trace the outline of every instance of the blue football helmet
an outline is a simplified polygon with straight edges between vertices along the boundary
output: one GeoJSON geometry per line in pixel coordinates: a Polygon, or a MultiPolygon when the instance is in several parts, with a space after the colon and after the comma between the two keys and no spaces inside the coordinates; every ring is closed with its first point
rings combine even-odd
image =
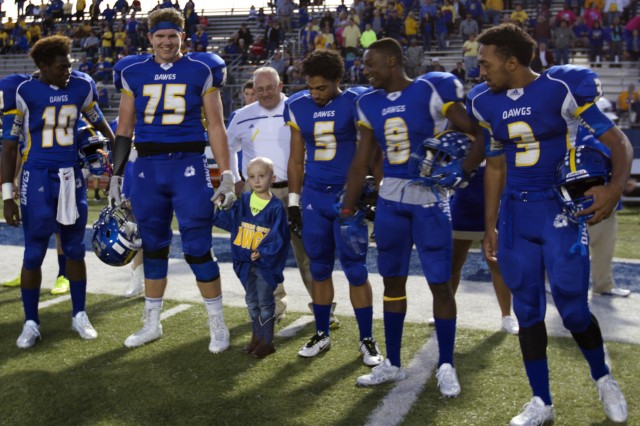
{"type": "Polygon", "coordinates": [[[102,210],[99,218],[93,225],[94,231],[92,241],[92,246],[94,251],[100,260],[109,265],[114,266],[122,266],[128,264],[133,258],[141,247],[141,241],[137,225],[127,201],[116,207],[107,206],[102,210]]]}
{"type": "Polygon", "coordinates": [[[595,186],[605,185],[609,182],[611,175],[611,161],[603,152],[596,148],[586,145],[581,145],[568,150],[564,158],[558,166],[555,180],[554,189],[563,207],[572,219],[582,221],[588,221],[594,214],[576,217],[576,213],[589,207],[593,202],[593,197],[584,195],[585,191],[595,186]]]}
{"type": "MultiPolygon", "coordinates": [[[[366,176],[364,185],[360,197],[356,206],[358,210],[356,214],[359,217],[364,218],[369,220],[373,220],[375,216],[375,212],[378,195],[375,185],[375,180],[373,176],[366,176]]],[[[334,207],[338,216],[343,206],[343,202],[346,191],[343,189],[338,193],[336,203],[334,207]]]]}
{"type": "Polygon", "coordinates": [[[429,177],[435,174],[435,171],[452,163],[457,160],[461,160],[466,156],[467,152],[471,145],[471,141],[467,135],[461,132],[449,130],[437,134],[432,138],[426,138],[410,156],[408,164],[410,175],[417,177],[429,177]]]}
{"type": "Polygon", "coordinates": [[[90,126],[78,128],[77,136],[79,141],[79,155],[85,167],[94,175],[111,174],[111,168],[108,150],[109,140],[94,128],[90,126]]]}

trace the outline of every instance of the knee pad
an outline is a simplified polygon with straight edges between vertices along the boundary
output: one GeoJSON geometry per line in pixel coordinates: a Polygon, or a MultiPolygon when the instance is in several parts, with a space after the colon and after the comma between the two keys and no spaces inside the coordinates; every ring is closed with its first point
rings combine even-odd
{"type": "Polygon", "coordinates": [[[145,278],[157,280],[166,278],[168,273],[168,258],[169,248],[167,247],[155,251],[143,253],[143,261],[145,278]]]}
{"type": "Polygon", "coordinates": [[[591,315],[589,325],[585,331],[581,332],[572,332],[572,336],[580,348],[584,349],[589,350],[595,349],[601,346],[603,342],[601,331],[599,327],[599,324],[595,316],[591,315]]]}
{"type": "Polygon", "coordinates": [[[210,282],[216,280],[220,275],[218,264],[213,259],[210,251],[207,251],[203,256],[195,256],[187,254],[184,255],[186,261],[192,270],[195,276],[197,281],[204,282],[210,282]]]}
{"type": "Polygon", "coordinates": [[[546,350],[548,341],[546,327],[544,322],[540,322],[528,327],[520,327],[519,334],[519,341],[524,361],[534,361],[546,358],[546,350]]]}
{"type": "Polygon", "coordinates": [[[29,244],[25,244],[25,249],[23,257],[23,265],[26,269],[31,270],[36,270],[40,269],[46,254],[48,243],[46,240],[34,242],[30,240],[29,244]]]}
{"type": "Polygon", "coordinates": [[[564,327],[572,333],[581,333],[588,329],[591,322],[591,315],[587,303],[576,299],[559,303],[560,299],[557,297],[554,299],[563,322],[564,327]]]}
{"type": "Polygon", "coordinates": [[[331,275],[333,271],[333,265],[322,264],[314,262],[310,262],[310,270],[312,277],[315,281],[322,281],[328,279],[331,275]]]}
{"type": "Polygon", "coordinates": [[[84,259],[86,251],[84,242],[83,243],[71,245],[72,244],[63,245],[62,248],[64,254],[66,258],[76,261],[80,261],[84,259]]]}
{"type": "Polygon", "coordinates": [[[537,306],[531,303],[526,303],[529,301],[523,301],[522,298],[513,296],[513,310],[518,320],[520,327],[529,327],[545,320],[544,319],[546,309],[546,305],[537,306]]]}
{"type": "Polygon", "coordinates": [[[368,272],[366,267],[364,264],[356,263],[348,263],[342,265],[346,276],[350,285],[355,286],[359,286],[364,285],[368,278],[368,272]]]}
{"type": "Polygon", "coordinates": [[[203,253],[211,251],[212,243],[211,226],[207,227],[200,227],[181,230],[181,238],[182,240],[183,252],[190,255],[203,253]]]}

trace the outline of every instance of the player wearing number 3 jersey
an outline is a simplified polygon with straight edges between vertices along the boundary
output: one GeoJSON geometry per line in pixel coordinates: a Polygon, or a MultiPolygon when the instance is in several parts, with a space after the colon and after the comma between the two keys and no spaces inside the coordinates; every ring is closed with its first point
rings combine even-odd
{"type": "MultiPolygon", "coordinates": [[[[412,245],[416,246],[423,269],[433,296],[433,310],[440,353],[437,377],[441,393],[448,397],[455,397],[461,392],[453,365],[453,355],[456,325],[456,305],[450,283],[452,254],[452,233],[448,199],[445,189],[438,186],[429,187],[412,183],[413,178],[408,166],[410,156],[425,139],[446,128],[449,120],[459,129],[477,135],[475,140],[482,141],[482,136],[477,127],[466,115],[462,101],[464,95],[462,86],[453,74],[433,72],[412,80],[404,74],[402,48],[394,39],[381,39],[370,46],[364,57],[364,72],[373,87],[371,91],[362,95],[357,102],[361,139],[349,172],[344,207],[346,211],[354,208],[367,167],[367,161],[379,147],[384,155],[383,178],[380,188],[375,220],[376,242],[378,249],[378,268],[384,280],[384,317],[387,355],[388,359],[373,370],[371,374],[360,377],[357,382],[362,385],[372,385],[404,377],[405,372],[400,369],[400,353],[404,320],[407,306],[405,288],[412,245]]],[[[463,164],[464,171],[469,172],[479,164],[483,155],[481,144],[475,144],[476,148],[463,164]]]]}
{"type": "Polygon", "coordinates": [[[131,147],[131,139],[134,133],[138,158],[134,166],[130,198],[134,214],[138,222],[144,251],[145,299],[144,327],[126,339],[125,346],[136,347],[162,337],[160,318],[162,299],[167,282],[168,256],[172,238],[171,222],[175,211],[179,226],[185,259],[192,269],[209,314],[211,337],[209,351],[217,353],[229,347],[229,333],[223,318],[219,268],[211,253],[211,232],[214,207],[211,201],[214,192],[206,165],[204,147],[209,144],[222,174],[221,188],[225,198],[216,199],[223,207],[231,205],[234,200],[232,175],[229,171],[229,154],[219,89],[225,82],[226,71],[224,62],[216,55],[203,52],[180,54],[180,46],[184,40],[183,17],[173,9],[162,9],[149,14],[149,40],[156,54],[123,59],[124,63],[116,68],[114,82],[122,91],[116,141],[113,152],[114,172],[109,196],[112,203],[120,203],[121,178],[131,147]],[[203,126],[202,111],[206,119],[203,126]]]}

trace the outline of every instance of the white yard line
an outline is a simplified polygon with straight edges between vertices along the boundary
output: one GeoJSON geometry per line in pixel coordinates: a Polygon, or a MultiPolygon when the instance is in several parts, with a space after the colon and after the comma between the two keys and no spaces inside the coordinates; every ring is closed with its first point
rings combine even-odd
{"type": "Polygon", "coordinates": [[[304,315],[299,318],[275,334],[275,336],[280,337],[288,337],[286,338],[292,337],[298,333],[302,329],[314,321],[314,317],[309,315],[304,315]]]}
{"type": "Polygon", "coordinates": [[[400,424],[404,419],[417,399],[428,379],[432,376],[438,361],[438,345],[435,332],[411,361],[410,365],[406,368],[407,378],[398,382],[395,386],[383,399],[369,416],[366,422],[366,426],[394,426],[400,424]]]}
{"type": "Polygon", "coordinates": [[[42,302],[40,302],[38,306],[39,309],[43,309],[72,299],[70,295],[65,295],[63,296],[58,297],[42,302]]]}
{"type": "Polygon", "coordinates": [[[189,304],[180,304],[176,306],[161,313],[161,320],[164,320],[182,312],[194,306],[195,305],[189,304]]]}

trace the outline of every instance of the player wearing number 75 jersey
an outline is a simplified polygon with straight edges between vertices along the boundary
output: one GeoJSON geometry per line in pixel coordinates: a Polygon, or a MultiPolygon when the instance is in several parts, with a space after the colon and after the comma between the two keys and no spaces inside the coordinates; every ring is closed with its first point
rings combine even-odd
{"type": "MultiPolygon", "coordinates": [[[[592,187],[584,194],[594,196],[594,203],[578,215],[594,214],[588,223],[596,223],[609,216],[616,206],[630,172],[632,150],[626,136],[598,109],[595,102],[602,95],[597,75],[588,69],[572,66],[556,66],[539,75],[529,68],[535,44],[528,34],[516,26],[505,24],[486,30],[477,38],[481,45],[478,54],[481,75],[486,81],[471,90],[467,100],[468,113],[491,133],[485,173],[485,230],[484,247],[487,260],[497,261],[506,283],[513,293],[513,307],[520,326],[519,337],[522,354],[533,397],[522,412],[511,420],[511,425],[537,425],[554,419],[546,351],[547,339],[545,324],[545,270],[549,279],[553,298],[564,325],[571,333],[588,363],[606,412],[613,421],[623,422],[627,416],[626,402],[606,363],[602,335],[596,318],[591,314],[588,303],[589,271],[589,255],[572,248],[576,242],[588,241],[586,228],[570,221],[553,195],[553,186],[558,166],[574,143],[580,123],[611,149],[612,176],[608,184],[592,187]]],[[[574,157],[571,166],[577,177],[587,172],[574,157]]]]}
{"type": "Polygon", "coordinates": [[[215,201],[222,208],[230,207],[234,202],[233,180],[229,167],[229,153],[219,88],[225,84],[226,69],[224,62],[216,55],[203,52],[181,54],[180,49],[185,37],[183,30],[184,20],[180,13],[172,9],[160,9],[149,14],[149,40],[156,54],[123,59],[115,70],[114,83],[122,91],[116,140],[113,148],[114,170],[109,196],[111,204],[120,204],[122,175],[129,156],[134,132],[138,158],[134,166],[130,200],[140,231],[144,253],[145,293],[144,327],[124,340],[126,347],[136,347],[160,338],[163,334],[160,319],[162,300],[167,282],[169,248],[172,240],[171,222],[175,211],[181,233],[184,256],[193,272],[209,315],[211,341],[208,349],[215,354],[229,347],[229,332],[224,322],[219,268],[211,253],[211,232],[215,201]],[[203,149],[209,144],[223,176],[218,192],[213,193],[203,149]],[[202,114],[203,110],[205,119],[203,127],[202,114]]]}
{"type": "MultiPolygon", "coordinates": [[[[349,171],[342,219],[346,220],[349,213],[355,206],[370,159],[379,146],[384,156],[383,175],[375,217],[376,242],[378,249],[378,267],[384,281],[384,314],[387,360],[373,369],[372,373],[358,378],[359,385],[374,385],[406,376],[401,368],[400,357],[403,327],[407,304],[405,288],[412,246],[416,245],[419,257],[433,297],[433,310],[440,354],[437,376],[440,390],[444,396],[455,397],[461,392],[453,364],[453,355],[456,325],[456,306],[450,282],[452,255],[452,229],[446,188],[416,184],[408,164],[411,153],[417,150],[424,140],[445,129],[448,121],[463,131],[476,135],[476,141],[482,141],[482,136],[477,125],[466,115],[463,102],[463,88],[458,79],[450,73],[431,72],[414,80],[409,79],[404,72],[402,48],[396,40],[385,38],[372,44],[364,55],[364,73],[373,87],[371,91],[361,95],[357,102],[361,139],[349,171]]],[[[476,143],[473,152],[461,165],[468,174],[480,163],[483,155],[481,143],[476,143]]]]}
{"type": "Polygon", "coordinates": [[[31,56],[39,70],[39,77],[8,77],[18,85],[9,87],[2,83],[6,127],[12,122],[11,130],[4,135],[5,140],[2,163],[4,214],[8,224],[18,227],[20,216],[12,194],[18,144],[22,135],[25,143],[21,176],[20,203],[25,239],[25,247],[21,277],[21,288],[25,319],[22,333],[16,342],[19,348],[31,348],[40,336],[38,309],[41,281],[41,267],[51,234],[59,231],[69,279],[73,313],[72,328],[84,339],[94,339],[98,336],[85,311],[86,277],[84,235],[88,210],[85,185],[78,159],[78,141],[76,137],[76,126],[81,114],[99,130],[113,141],[113,134],[97,105],[97,93],[94,81],[85,73],[71,71],[70,53],[72,40],[63,36],[53,36],[40,39],[31,50],[31,56]]]}

